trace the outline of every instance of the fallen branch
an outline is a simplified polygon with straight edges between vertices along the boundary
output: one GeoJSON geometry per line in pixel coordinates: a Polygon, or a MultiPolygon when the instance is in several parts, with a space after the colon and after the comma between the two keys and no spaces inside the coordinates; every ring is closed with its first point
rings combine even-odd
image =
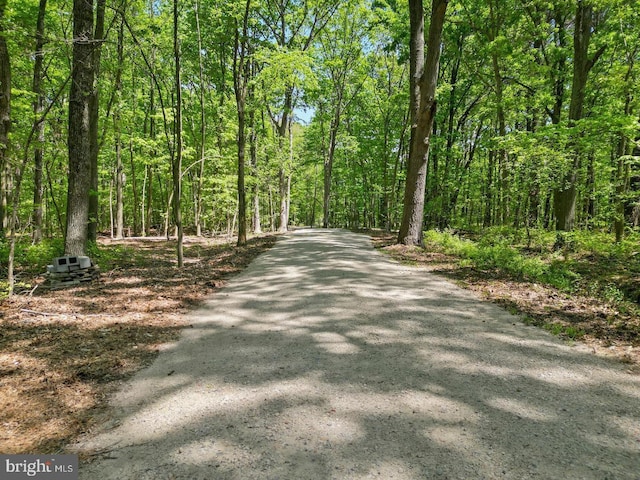
{"type": "Polygon", "coordinates": [[[101,314],[92,314],[70,313],[55,313],[41,312],[33,310],[27,309],[20,309],[20,312],[34,315],[49,316],[62,316],[85,317],[113,317],[113,314],[99,313],[101,314]]]}
{"type": "Polygon", "coordinates": [[[59,313],[52,313],[42,312],[26,309],[21,309],[20,312],[25,313],[36,315],[47,316],[53,316],[62,315],[59,313]]]}

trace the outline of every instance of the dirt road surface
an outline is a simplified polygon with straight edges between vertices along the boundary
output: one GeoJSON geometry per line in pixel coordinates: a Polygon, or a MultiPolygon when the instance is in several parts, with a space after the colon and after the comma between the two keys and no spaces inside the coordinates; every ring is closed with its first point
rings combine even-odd
{"type": "Polygon", "coordinates": [[[192,328],[187,329],[178,343],[167,347],[152,366],[140,372],[114,396],[110,420],[92,435],[71,448],[93,455],[79,467],[81,480],[204,479],[492,479],[640,479],[640,378],[627,372],[623,364],[596,357],[580,345],[569,345],[446,281],[414,267],[398,265],[373,250],[367,237],[343,231],[302,230],[287,235],[191,315],[192,328]]]}

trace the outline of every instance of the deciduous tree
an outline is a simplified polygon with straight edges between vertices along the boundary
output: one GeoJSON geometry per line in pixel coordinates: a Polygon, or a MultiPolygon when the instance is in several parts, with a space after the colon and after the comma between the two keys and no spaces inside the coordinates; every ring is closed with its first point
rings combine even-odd
{"type": "Polygon", "coordinates": [[[409,0],[410,22],[411,104],[411,139],[404,199],[403,217],[397,242],[408,245],[422,245],[422,234],[426,172],[432,130],[436,112],[436,89],[437,85],[442,33],[448,1],[444,0],[433,0],[431,10],[426,60],[424,56],[424,12],[422,0],[409,0]]]}

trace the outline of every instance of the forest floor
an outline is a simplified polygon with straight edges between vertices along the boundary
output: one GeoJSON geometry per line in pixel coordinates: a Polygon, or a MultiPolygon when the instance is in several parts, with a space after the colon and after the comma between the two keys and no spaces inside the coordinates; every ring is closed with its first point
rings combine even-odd
{"type": "MultiPolygon", "coordinates": [[[[373,238],[374,246],[400,262],[421,267],[455,281],[458,286],[478,292],[483,298],[496,303],[521,316],[525,323],[541,327],[569,341],[577,340],[587,345],[598,355],[615,358],[629,365],[630,370],[640,373],[640,318],[636,313],[638,308],[622,309],[603,299],[577,293],[567,293],[551,286],[530,282],[498,270],[481,270],[468,266],[463,266],[457,257],[440,252],[437,247],[418,248],[395,244],[397,235],[380,231],[366,231],[373,238]]],[[[585,267],[585,276],[594,280],[596,276],[610,274],[609,266],[591,262],[589,267],[585,267]]],[[[617,271],[619,278],[622,270],[617,271]]]]}
{"type": "Polygon", "coordinates": [[[639,480],[640,464],[640,376],[629,372],[629,365],[595,355],[584,344],[566,342],[533,325],[524,325],[519,317],[442,277],[415,266],[403,265],[374,250],[368,237],[342,230],[304,229],[287,234],[188,316],[189,326],[178,341],[164,349],[155,362],[125,383],[112,398],[103,421],[66,450],[80,455],[80,480],[273,480],[457,479],[474,480],[530,480],[555,478],[639,480]]]}
{"type": "Polygon", "coordinates": [[[100,265],[102,273],[99,281],[67,289],[47,290],[43,276],[31,278],[22,271],[21,281],[39,287],[0,301],[0,452],[5,454],[56,453],[68,441],[89,428],[97,411],[105,407],[108,396],[121,381],[151,362],[157,355],[159,346],[178,338],[185,325],[185,314],[223,285],[227,277],[242,270],[258,255],[273,245],[276,237],[272,235],[252,238],[246,246],[239,248],[229,244],[227,239],[210,239],[191,237],[185,238],[185,269],[175,268],[176,243],[162,238],[130,238],[120,241],[100,239],[100,248],[109,252],[109,262],[100,265]]]}
{"type": "MultiPolygon", "coordinates": [[[[93,418],[105,407],[109,395],[126,379],[156,358],[161,346],[178,338],[187,323],[186,315],[224,284],[227,277],[240,271],[256,257],[274,244],[276,236],[253,238],[246,247],[238,248],[221,239],[187,238],[185,244],[186,269],[175,269],[175,242],[157,238],[113,240],[101,239],[101,247],[110,252],[110,260],[101,265],[102,275],[98,282],[69,289],[50,291],[41,286],[0,302],[0,453],[57,453],[71,439],[92,428],[93,418]]],[[[570,325],[585,333],[579,338],[597,354],[616,358],[627,364],[629,371],[640,372],[639,318],[630,316],[597,299],[566,294],[550,287],[524,282],[502,274],[461,267],[455,257],[432,251],[393,245],[395,237],[377,232],[367,232],[373,239],[375,246],[397,260],[419,266],[445,276],[516,313],[522,314],[526,322],[554,331],[557,324],[570,325]]],[[[43,283],[43,277],[27,278],[23,275],[22,280],[35,285],[43,283]]]]}

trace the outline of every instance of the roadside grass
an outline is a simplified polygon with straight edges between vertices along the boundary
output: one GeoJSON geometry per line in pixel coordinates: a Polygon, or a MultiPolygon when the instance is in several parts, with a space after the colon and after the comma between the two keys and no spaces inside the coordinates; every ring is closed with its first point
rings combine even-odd
{"type": "Polygon", "coordinates": [[[546,284],[564,292],[599,298],[622,309],[639,313],[640,284],[637,280],[640,273],[640,234],[629,236],[619,244],[615,243],[611,235],[598,232],[577,232],[562,235],[560,242],[554,233],[537,231],[528,238],[500,229],[487,229],[485,233],[467,236],[448,232],[429,231],[425,233],[425,248],[438,250],[459,257],[461,266],[469,266],[477,269],[497,271],[521,280],[546,284]]]}
{"type": "MultiPolygon", "coordinates": [[[[242,270],[255,257],[273,245],[276,235],[252,238],[244,248],[231,245],[225,239],[185,238],[185,268],[175,268],[175,242],[161,238],[129,239],[118,241],[103,239],[90,249],[89,255],[102,271],[99,281],[52,292],[46,288],[42,274],[53,258],[61,254],[62,246],[60,241],[46,241],[36,247],[22,242],[16,250],[17,274],[21,287],[16,296],[0,299],[0,453],[11,454],[56,453],[80,434],[91,430],[94,420],[104,409],[109,395],[120,383],[154,359],[163,345],[175,341],[186,324],[185,314],[225,283],[225,278],[242,270]]],[[[8,248],[0,244],[0,271],[5,277],[8,248]]]]}
{"type": "Polygon", "coordinates": [[[611,234],[590,231],[559,235],[541,230],[517,231],[505,228],[492,228],[479,232],[457,231],[428,231],[424,233],[424,248],[408,247],[396,245],[394,236],[380,232],[367,232],[374,237],[374,243],[396,259],[414,265],[426,266],[429,270],[449,276],[462,286],[478,291],[483,296],[521,315],[525,323],[538,326],[568,340],[581,340],[599,352],[615,356],[629,363],[640,363],[640,235],[632,234],[619,244],[615,243],[611,234]]]}

